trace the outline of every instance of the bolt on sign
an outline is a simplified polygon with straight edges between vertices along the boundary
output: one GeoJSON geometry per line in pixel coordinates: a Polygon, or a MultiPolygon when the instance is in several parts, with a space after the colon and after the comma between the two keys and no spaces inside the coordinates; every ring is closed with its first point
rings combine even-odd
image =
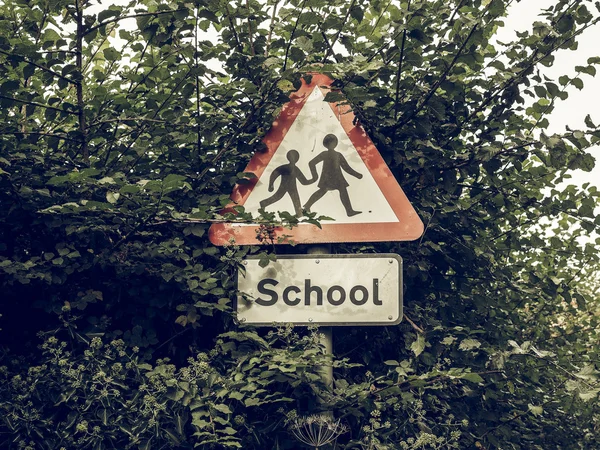
{"type": "MultiPolygon", "coordinates": [[[[320,221],[322,228],[306,223],[291,228],[275,227],[275,243],[316,243],[402,241],[414,240],[420,237],[425,227],[370,138],[356,120],[349,105],[324,101],[333,81],[324,74],[313,74],[310,83],[303,79],[301,88],[292,95],[264,139],[266,150],[255,154],[244,171],[255,175],[248,183],[237,185],[232,192],[232,206],[241,206],[256,218],[262,212],[286,212],[301,218],[308,212],[333,219],[320,221]]],[[[239,245],[259,244],[256,224],[221,223],[210,226],[209,237],[214,245],[228,245],[232,239],[239,245]]]]}
{"type": "Polygon", "coordinates": [[[264,267],[259,266],[259,258],[247,258],[238,274],[238,288],[240,292],[237,302],[237,317],[242,323],[260,326],[271,326],[275,323],[293,323],[297,325],[317,324],[331,326],[354,325],[394,325],[400,323],[402,316],[402,258],[395,254],[345,254],[341,255],[296,255],[278,256],[277,260],[264,267]]]}

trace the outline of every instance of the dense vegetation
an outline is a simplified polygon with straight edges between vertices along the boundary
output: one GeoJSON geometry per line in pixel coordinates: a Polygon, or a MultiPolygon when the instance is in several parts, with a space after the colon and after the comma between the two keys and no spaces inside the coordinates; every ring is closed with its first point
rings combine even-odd
{"type": "Polygon", "coordinates": [[[591,170],[595,161],[587,150],[600,139],[600,129],[589,115],[579,130],[548,134],[548,113],[595,74],[600,58],[591,58],[586,66],[566,67],[557,81],[542,75],[557,51],[576,51],[580,33],[598,21],[598,4],[580,0],[559,0],[512,43],[493,40],[511,2],[500,0],[241,0],[135,0],[126,6],[99,7],[94,0],[2,0],[0,10],[0,447],[22,449],[298,448],[302,445],[288,428],[306,416],[328,411],[348,429],[337,438],[337,449],[395,449],[589,449],[599,447],[597,269],[600,256],[588,237],[600,224],[594,210],[599,194],[595,187],[556,187],[570,169],[591,170]],[[398,326],[335,329],[334,388],[322,384],[318,367],[328,361],[319,344],[318,328],[239,328],[232,310],[235,272],[245,254],[304,251],[286,246],[214,247],[206,238],[210,223],[225,219],[219,213],[252,154],[262,147],[261,139],[302,76],[312,69],[332,76],[426,224],[425,235],[416,242],[333,246],[333,252],[396,252],[405,262],[405,320],[398,326]]]}

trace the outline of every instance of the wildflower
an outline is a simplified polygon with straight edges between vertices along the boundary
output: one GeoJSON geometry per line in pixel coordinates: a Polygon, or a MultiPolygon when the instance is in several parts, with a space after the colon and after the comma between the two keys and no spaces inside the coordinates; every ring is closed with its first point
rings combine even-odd
{"type": "Polygon", "coordinates": [[[95,348],[98,349],[102,347],[102,342],[100,338],[98,337],[94,337],[91,342],[90,345],[91,348],[95,348]]]}
{"type": "Polygon", "coordinates": [[[76,432],[80,432],[82,433],[87,432],[88,428],[88,422],[84,420],[80,422],[79,422],[76,427],[76,432]]]}
{"type": "Polygon", "coordinates": [[[237,415],[236,417],[235,415],[234,422],[238,425],[243,425],[245,422],[245,418],[243,416],[239,415],[237,415]]]}
{"type": "Polygon", "coordinates": [[[331,417],[326,415],[315,415],[306,417],[300,417],[293,420],[290,429],[293,435],[301,442],[317,449],[334,441],[340,435],[347,431],[347,427],[341,424],[340,420],[335,420],[331,417]]]}

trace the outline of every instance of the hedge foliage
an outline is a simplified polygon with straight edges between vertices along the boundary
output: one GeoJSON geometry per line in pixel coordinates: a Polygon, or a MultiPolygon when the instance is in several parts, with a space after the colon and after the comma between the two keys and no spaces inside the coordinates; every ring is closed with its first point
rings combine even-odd
{"type": "MultiPolygon", "coordinates": [[[[589,115],[579,129],[550,134],[548,116],[574,88],[581,89],[596,72],[600,58],[591,58],[585,66],[567,67],[557,81],[544,75],[558,51],[576,51],[581,33],[598,22],[598,6],[582,0],[558,0],[512,42],[496,42],[510,0],[291,0],[287,1],[137,0],[111,7],[91,0],[3,0],[0,9],[0,448],[26,449],[299,448],[302,427],[332,426],[340,437],[321,448],[358,449],[589,449],[598,447],[598,253],[593,241],[600,219],[595,210],[599,193],[594,186],[575,187],[562,183],[573,169],[591,170],[595,162],[589,151],[600,139],[600,129],[589,115]],[[335,328],[335,357],[323,353],[318,330],[287,326],[257,329],[238,325],[233,308],[236,271],[247,254],[259,254],[266,263],[280,253],[304,253],[302,246],[214,247],[206,237],[211,222],[249,219],[245,213],[221,215],[234,184],[245,180],[244,167],[304,74],[317,70],[331,75],[427,226],[422,238],[412,243],[334,244],[333,253],[398,252],[405,260],[405,319],[399,326],[335,328]],[[323,385],[320,369],[333,363],[335,386],[323,385]]],[[[257,218],[269,223],[279,217],[257,218]]]]}

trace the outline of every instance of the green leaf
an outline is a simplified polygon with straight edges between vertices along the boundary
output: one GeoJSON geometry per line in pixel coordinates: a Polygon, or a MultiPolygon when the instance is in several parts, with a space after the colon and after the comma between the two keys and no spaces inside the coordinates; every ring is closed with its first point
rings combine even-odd
{"type": "Polygon", "coordinates": [[[113,48],[107,48],[103,50],[103,54],[107,61],[115,61],[120,58],[120,53],[116,50],[113,48]]]}
{"type": "Polygon", "coordinates": [[[424,351],[425,347],[425,339],[423,335],[421,334],[417,334],[417,339],[411,344],[410,348],[411,350],[415,355],[417,357],[424,351]]]}
{"type": "Polygon", "coordinates": [[[117,203],[118,199],[119,199],[120,195],[119,193],[111,192],[107,192],[106,197],[107,201],[112,204],[113,204],[117,203]]]}
{"type": "Polygon", "coordinates": [[[543,414],[543,410],[544,411],[542,406],[535,406],[531,404],[528,404],[528,408],[531,413],[536,416],[539,416],[543,414]]]}
{"type": "Polygon", "coordinates": [[[244,394],[243,393],[238,391],[234,391],[234,392],[229,393],[229,398],[231,398],[237,400],[241,400],[244,398],[244,394]]]}
{"type": "Polygon", "coordinates": [[[64,76],[66,76],[76,71],[77,71],[77,66],[73,64],[66,64],[62,69],[61,74],[64,76]]]}
{"type": "Polygon", "coordinates": [[[252,406],[256,406],[260,404],[260,399],[254,398],[247,398],[244,402],[245,406],[248,407],[252,406]]]}
{"type": "Polygon", "coordinates": [[[31,65],[26,65],[23,69],[23,76],[27,79],[31,77],[35,74],[35,66],[31,65]]]}
{"type": "Polygon", "coordinates": [[[20,84],[18,81],[14,80],[9,80],[7,81],[6,81],[0,85],[0,93],[5,94],[5,95],[15,91],[19,88],[20,84]]]}
{"type": "Polygon", "coordinates": [[[356,20],[360,23],[363,20],[364,16],[364,12],[362,8],[358,5],[354,4],[350,9],[350,16],[356,20]]]}
{"type": "Polygon", "coordinates": [[[578,393],[579,398],[585,402],[596,399],[597,398],[599,393],[600,393],[600,388],[595,388],[597,389],[586,390],[588,391],[582,391],[578,393]]]}
{"type": "Polygon", "coordinates": [[[596,128],[596,126],[593,122],[591,118],[590,114],[587,114],[585,118],[585,123],[587,127],[592,128],[596,128]]]}
{"type": "Polygon", "coordinates": [[[546,97],[546,93],[547,93],[546,89],[543,86],[537,85],[533,87],[537,96],[538,94],[538,97],[546,97]]]}
{"type": "Polygon", "coordinates": [[[214,409],[225,414],[231,414],[232,412],[230,408],[227,405],[223,404],[217,404],[213,406],[214,409]]]}
{"type": "Polygon", "coordinates": [[[445,345],[450,345],[454,343],[457,339],[456,337],[452,336],[447,336],[440,342],[445,345]]]}
{"type": "Polygon", "coordinates": [[[551,97],[555,97],[560,95],[560,90],[558,86],[554,83],[550,82],[546,82],[548,83],[545,83],[546,88],[551,97]]]}
{"type": "Polygon", "coordinates": [[[484,380],[479,374],[475,373],[467,372],[468,373],[464,373],[458,378],[462,379],[475,383],[480,383],[484,382],[484,380]]]}
{"type": "Polygon", "coordinates": [[[111,18],[112,17],[118,17],[121,13],[121,11],[116,9],[108,9],[103,11],[102,11],[98,14],[97,18],[98,22],[103,22],[107,19],[111,18]]]}
{"type": "Polygon", "coordinates": [[[465,351],[473,350],[478,348],[481,346],[481,342],[477,341],[478,340],[468,338],[461,341],[459,345],[459,349],[465,351]]]}

